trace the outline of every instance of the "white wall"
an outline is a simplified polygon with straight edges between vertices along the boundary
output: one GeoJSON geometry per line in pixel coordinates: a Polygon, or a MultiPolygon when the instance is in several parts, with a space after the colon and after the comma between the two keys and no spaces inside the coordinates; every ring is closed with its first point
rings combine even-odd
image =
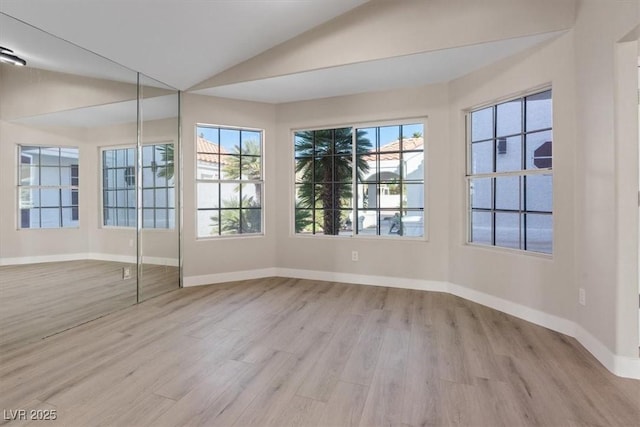
{"type": "Polygon", "coordinates": [[[183,243],[184,274],[190,284],[201,284],[213,281],[212,277],[224,273],[269,268],[276,266],[276,230],[277,216],[283,214],[276,208],[278,204],[276,194],[282,191],[277,182],[276,161],[281,166],[281,161],[276,150],[278,144],[275,129],[275,109],[273,105],[222,99],[190,94],[183,94],[181,106],[181,121],[183,148],[182,159],[184,183],[183,190],[183,243]],[[241,237],[215,237],[203,239],[196,239],[196,187],[194,178],[196,174],[195,129],[197,123],[260,129],[264,129],[264,167],[265,187],[263,191],[265,227],[263,236],[241,237]]]}

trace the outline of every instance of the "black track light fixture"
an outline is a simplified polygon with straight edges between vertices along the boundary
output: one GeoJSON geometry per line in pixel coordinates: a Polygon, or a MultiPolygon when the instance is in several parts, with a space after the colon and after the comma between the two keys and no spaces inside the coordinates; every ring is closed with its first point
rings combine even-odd
{"type": "Polygon", "coordinates": [[[13,54],[13,50],[0,46],[0,62],[9,63],[18,66],[25,66],[26,64],[25,60],[13,54]]]}

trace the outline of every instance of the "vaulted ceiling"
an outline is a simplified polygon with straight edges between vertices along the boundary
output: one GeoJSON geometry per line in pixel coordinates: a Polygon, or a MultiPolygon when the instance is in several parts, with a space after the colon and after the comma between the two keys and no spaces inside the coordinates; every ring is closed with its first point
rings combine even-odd
{"type": "MultiPolygon", "coordinates": [[[[448,81],[506,57],[536,46],[570,29],[575,19],[576,0],[369,0],[233,0],[199,1],[169,0],[0,0],[0,12],[174,87],[202,94],[277,103],[448,81]]],[[[90,61],[82,55],[70,59],[64,52],[64,44],[47,42],[27,25],[21,30],[0,20],[0,44],[14,49],[35,67],[99,77],[101,70],[108,66],[105,61],[90,61]]]]}

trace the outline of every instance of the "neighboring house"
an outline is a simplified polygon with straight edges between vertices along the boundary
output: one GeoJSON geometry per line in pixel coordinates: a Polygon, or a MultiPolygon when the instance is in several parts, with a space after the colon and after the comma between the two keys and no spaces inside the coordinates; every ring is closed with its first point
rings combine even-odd
{"type": "Polygon", "coordinates": [[[383,209],[380,216],[381,230],[386,230],[390,233],[397,232],[393,225],[394,216],[399,213],[402,217],[402,226],[404,235],[422,236],[424,226],[423,215],[403,215],[398,207],[400,203],[404,206],[424,206],[424,190],[422,185],[405,185],[401,188],[393,182],[400,179],[403,167],[404,171],[404,179],[410,179],[422,180],[424,176],[424,137],[403,139],[403,150],[408,152],[403,153],[401,160],[400,141],[396,140],[380,147],[379,156],[373,155],[364,157],[369,165],[369,172],[364,179],[365,184],[360,187],[358,197],[358,206],[367,207],[359,211],[359,234],[374,234],[377,223],[377,213],[375,209],[383,209]],[[379,157],[380,163],[376,165],[376,157],[379,157]]]}

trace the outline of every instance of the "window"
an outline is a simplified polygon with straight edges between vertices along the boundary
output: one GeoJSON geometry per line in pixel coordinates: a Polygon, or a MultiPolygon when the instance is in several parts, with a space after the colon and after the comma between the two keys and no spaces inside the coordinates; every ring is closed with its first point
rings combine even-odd
{"type": "Polygon", "coordinates": [[[408,237],[421,237],[424,233],[424,125],[418,123],[384,126],[356,127],[299,131],[294,134],[296,182],[295,232],[299,234],[316,234],[349,236],[356,235],[408,237]]]}
{"type": "Polygon", "coordinates": [[[197,197],[197,238],[234,235],[253,235],[262,234],[262,206],[263,180],[262,163],[263,135],[261,130],[200,125],[196,126],[197,197]]]}
{"type": "Polygon", "coordinates": [[[468,115],[468,160],[467,174],[469,205],[469,243],[496,246],[545,253],[552,253],[553,242],[552,187],[552,101],[551,90],[542,92],[472,111],[468,115]]]}
{"type": "MultiPolygon", "coordinates": [[[[174,158],[174,144],[154,144],[142,146],[142,228],[171,229],[175,227],[174,158]]],[[[103,225],[107,226],[128,227],[135,227],[137,219],[136,204],[136,148],[132,147],[113,149],[106,149],[102,151],[103,190],[103,225]]]]}
{"type": "Polygon", "coordinates": [[[19,146],[19,179],[18,183],[19,205],[19,227],[24,229],[29,228],[69,228],[78,226],[78,201],[79,181],[78,177],[79,153],[78,148],[70,147],[19,146]]]}

